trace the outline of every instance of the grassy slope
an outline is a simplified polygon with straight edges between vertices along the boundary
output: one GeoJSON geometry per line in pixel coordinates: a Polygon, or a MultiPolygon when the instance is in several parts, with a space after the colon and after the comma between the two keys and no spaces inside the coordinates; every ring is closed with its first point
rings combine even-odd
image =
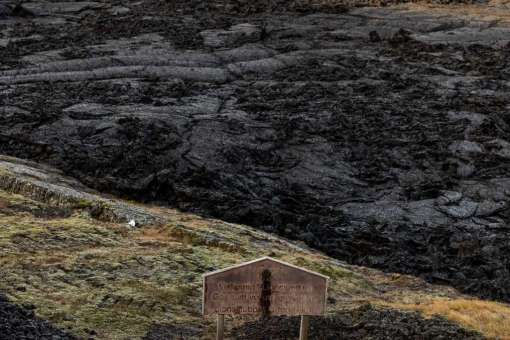
{"type": "MultiPolygon", "coordinates": [[[[467,327],[480,331],[488,336],[504,338],[509,333],[510,305],[468,299],[449,288],[429,285],[416,278],[395,274],[385,274],[371,269],[349,266],[307,249],[248,227],[230,224],[158,207],[143,207],[151,214],[158,217],[158,224],[132,229],[124,223],[104,222],[91,218],[86,204],[63,209],[10,192],[0,190],[0,292],[6,293],[15,303],[35,305],[38,315],[49,320],[79,336],[89,336],[89,330],[96,330],[98,338],[107,339],[141,338],[153,323],[165,323],[203,326],[212,334],[214,320],[204,320],[200,314],[201,300],[201,273],[268,255],[323,273],[331,277],[329,313],[367,303],[379,306],[422,311],[425,315],[440,314],[467,327]]],[[[230,320],[229,325],[234,325],[241,320],[230,320]]]]}

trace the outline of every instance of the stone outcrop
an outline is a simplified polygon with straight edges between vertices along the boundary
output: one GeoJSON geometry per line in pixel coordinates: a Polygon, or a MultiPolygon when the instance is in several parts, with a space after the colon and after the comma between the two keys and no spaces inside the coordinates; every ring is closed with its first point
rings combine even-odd
{"type": "Polygon", "coordinates": [[[51,205],[58,208],[80,208],[87,209],[91,215],[101,220],[115,222],[129,222],[134,221],[135,225],[140,226],[151,224],[159,224],[161,220],[140,208],[133,205],[124,204],[116,200],[111,200],[84,186],[80,182],[65,176],[58,170],[31,162],[0,155],[0,189],[16,194],[20,194],[51,205]]]}

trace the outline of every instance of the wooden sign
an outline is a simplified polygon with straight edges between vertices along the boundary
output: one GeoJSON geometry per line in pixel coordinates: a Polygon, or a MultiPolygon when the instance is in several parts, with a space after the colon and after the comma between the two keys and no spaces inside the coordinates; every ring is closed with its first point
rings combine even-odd
{"type": "Polygon", "coordinates": [[[267,257],[210,273],[204,275],[203,310],[204,315],[216,314],[229,315],[321,315],[325,313],[328,277],[290,264],[267,257]]]}

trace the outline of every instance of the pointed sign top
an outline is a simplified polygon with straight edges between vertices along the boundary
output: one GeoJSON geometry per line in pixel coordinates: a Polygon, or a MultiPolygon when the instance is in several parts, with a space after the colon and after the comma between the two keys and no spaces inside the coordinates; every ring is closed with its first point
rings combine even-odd
{"type": "Polygon", "coordinates": [[[329,281],[329,277],[319,273],[288,263],[268,256],[265,256],[260,258],[250,261],[235,265],[225,268],[203,274],[202,276],[205,277],[210,276],[228,271],[242,267],[250,265],[263,261],[272,261],[281,265],[287,266],[291,268],[297,269],[304,272],[321,277],[329,281]]]}

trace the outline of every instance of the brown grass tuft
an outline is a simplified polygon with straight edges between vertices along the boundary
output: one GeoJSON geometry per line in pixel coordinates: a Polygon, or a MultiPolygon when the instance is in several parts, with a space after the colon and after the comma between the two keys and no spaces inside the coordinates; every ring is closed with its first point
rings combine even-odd
{"type": "Polygon", "coordinates": [[[426,316],[439,315],[483,334],[488,337],[504,340],[510,340],[510,306],[505,304],[487,301],[464,299],[455,299],[451,300],[442,298],[432,300],[428,302],[420,304],[400,304],[391,303],[388,305],[401,309],[414,310],[422,312],[426,316]]]}

